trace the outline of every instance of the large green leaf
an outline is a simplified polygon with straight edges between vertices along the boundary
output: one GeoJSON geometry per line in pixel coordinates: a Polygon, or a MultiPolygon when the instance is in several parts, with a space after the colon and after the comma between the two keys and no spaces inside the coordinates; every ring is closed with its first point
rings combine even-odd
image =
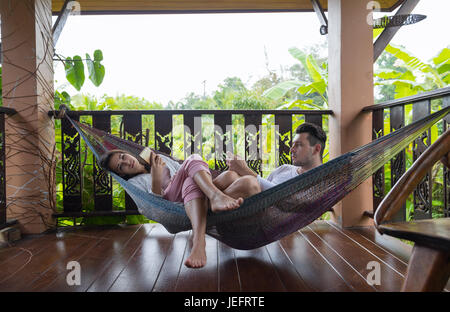
{"type": "Polygon", "coordinates": [[[80,56],[77,55],[73,57],[73,61],[69,56],[66,60],[65,65],[65,69],[66,77],[69,82],[76,90],[80,91],[80,90],[83,85],[85,80],[84,67],[82,60],[80,56]]]}
{"type": "Polygon", "coordinates": [[[441,77],[435,68],[417,58],[403,48],[392,44],[390,44],[386,47],[386,51],[404,62],[406,68],[412,71],[417,70],[421,72],[424,76],[432,80],[437,87],[441,88],[445,86],[445,84],[441,78],[441,77]]]}
{"type": "Polygon", "coordinates": [[[435,67],[439,67],[445,64],[450,64],[450,49],[446,48],[445,48],[434,58],[433,59],[433,63],[437,66],[435,67]]]}
{"type": "Polygon", "coordinates": [[[374,76],[378,77],[382,79],[394,79],[399,77],[403,74],[401,72],[391,69],[379,69],[374,72],[374,76]]]}
{"type": "Polygon", "coordinates": [[[296,100],[286,103],[282,105],[277,108],[279,110],[283,110],[288,109],[286,110],[297,109],[301,109],[306,110],[315,109],[320,110],[325,108],[323,107],[313,103],[313,100],[309,99],[310,100],[296,100]]]}
{"type": "Polygon", "coordinates": [[[93,83],[94,85],[98,87],[102,82],[105,75],[105,70],[104,66],[100,63],[103,59],[102,51],[98,50],[97,49],[94,53],[94,60],[91,60],[90,56],[86,52],[86,61],[89,74],[89,78],[93,83]]]}
{"type": "Polygon", "coordinates": [[[291,81],[285,81],[278,84],[264,91],[263,96],[264,96],[270,99],[275,100],[282,98],[288,91],[294,88],[297,88],[303,84],[305,82],[289,80],[291,81]]]}
{"type": "Polygon", "coordinates": [[[292,47],[288,49],[289,53],[295,58],[300,61],[305,68],[307,67],[306,62],[307,55],[301,50],[295,47],[292,47]]]}
{"type": "Polygon", "coordinates": [[[446,85],[450,84],[450,49],[446,48],[444,48],[434,59],[433,57],[433,61],[436,66],[436,70],[439,75],[440,79],[443,81],[444,85],[446,85]]]}
{"type": "Polygon", "coordinates": [[[322,80],[323,81],[314,82],[309,84],[305,84],[301,86],[297,89],[298,92],[304,95],[309,95],[313,93],[319,93],[319,95],[321,95],[326,92],[327,87],[326,83],[322,80]]]}
{"type": "Polygon", "coordinates": [[[324,81],[321,71],[316,61],[313,56],[311,54],[307,56],[306,61],[306,67],[310,76],[314,82],[317,82],[324,81]]]}
{"type": "Polygon", "coordinates": [[[397,58],[403,61],[408,69],[413,70],[418,70],[422,72],[423,73],[427,73],[436,74],[435,70],[428,64],[425,63],[421,61],[421,60],[414,56],[403,48],[399,46],[396,46],[392,44],[389,44],[386,48],[385,50],[397,58]]]}

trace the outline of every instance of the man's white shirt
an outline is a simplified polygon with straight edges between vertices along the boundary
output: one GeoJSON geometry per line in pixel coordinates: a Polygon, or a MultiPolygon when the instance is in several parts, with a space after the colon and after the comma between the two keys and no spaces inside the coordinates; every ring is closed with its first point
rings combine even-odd
{"type": "Polygon", "coordinates": [[[258,175],[257,178],[260,185],[262,191],[266,190],[278,184],[282,183],[299,175],[297,171],[299,167],[292,165],[286,164],[280,166],[270,173],[270,175],[265,179],[258,175]]]}

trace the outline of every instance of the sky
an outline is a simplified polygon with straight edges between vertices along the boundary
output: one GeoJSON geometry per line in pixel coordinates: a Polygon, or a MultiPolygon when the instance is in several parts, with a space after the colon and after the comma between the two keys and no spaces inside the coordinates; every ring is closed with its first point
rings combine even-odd
{"type": "MultiPolygon", "coordinates": [[[[288,52],[289,47],[305,48],[326,42],[327,38],[319,33],[320,24],[315,13],[297,13],[205,14],[89,16],[77,15],[69,17],[57,44],[55,52],[65,57],[81,56],[85,59],[85,52],[92,56],[95,49],[102,49],[106,71],[103,83],[98,87],[94,86],[87,76],[81,92],[97,96],[132,95],[165,104],[170,100],[177,102],[191,92],[200,95],[210,95],[226,77],[239,77],[248,87],[268,73],[268,69],[279,72],[281,68],[298,63],[288,52]]],[[[423,61],[428,61],[442,49],[450,45],[450,35],[447,18],[450,11],[450,0],[421,0],[412,13],[428,15],[426,19],[418,23],[400,28],[391,43],[404,45],[406,49],[423,61]]],[[[55,88],[73,95],[79,93],[65,79],[64,66],[59,62],[55,62],[55,88]]],[[[387,13],[375,13],[374,17],[380,17],[387,13]]]]}

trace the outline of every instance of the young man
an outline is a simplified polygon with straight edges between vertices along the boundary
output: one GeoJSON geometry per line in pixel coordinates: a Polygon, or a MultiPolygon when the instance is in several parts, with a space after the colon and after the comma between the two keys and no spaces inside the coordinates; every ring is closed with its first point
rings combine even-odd
{"type": "Polygon", "coordinates": [[[262,191],[295,177],[322,164],[323,153],[326,141],[326,135],[322,128],[312,123],[304,123],[296,129],[290,150],[293,165],[286,164],[278,167],[265,179],[258,175],[248,167],[244,160],[235,155],[233,158],[227,161],[229,170],[223,174],[228,178],[223,181],[234,181],[226,188],[230,191],[238,190],[246,185],[246,176],[252,176],[257,178],[262,191]]]}

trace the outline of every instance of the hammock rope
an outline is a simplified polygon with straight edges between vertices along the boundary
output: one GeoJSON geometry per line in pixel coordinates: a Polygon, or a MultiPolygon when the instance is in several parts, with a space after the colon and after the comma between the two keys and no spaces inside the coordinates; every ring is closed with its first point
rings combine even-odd
{"type": "MultiPolygon", "coordinates": [[[[238,209],[219,213],[207,212],[207,234],[233,248],[247,250],[264,246],[296,231],[317,219],[373,174],[435,123],[450,113],[450,106],[422,119],[334,159],[305,173],[246,199],[238,209]]],[[[161,223],[171,234],[192,229],[190,221],[185,212],[183,204],[171,202],[137,188],[113,172],[109,172],[119,183],[135,202],[140,213],[149,219],[161,223]]],[[[145,147],[130,141],[119,138],[108,133],[73,120],[66,114],[64,114],[82,137],[97,159],[108,150],[123,149],[137,156],[145,147]]],[[[218,171],[212,170],[213,175],[218,171]]]]}

